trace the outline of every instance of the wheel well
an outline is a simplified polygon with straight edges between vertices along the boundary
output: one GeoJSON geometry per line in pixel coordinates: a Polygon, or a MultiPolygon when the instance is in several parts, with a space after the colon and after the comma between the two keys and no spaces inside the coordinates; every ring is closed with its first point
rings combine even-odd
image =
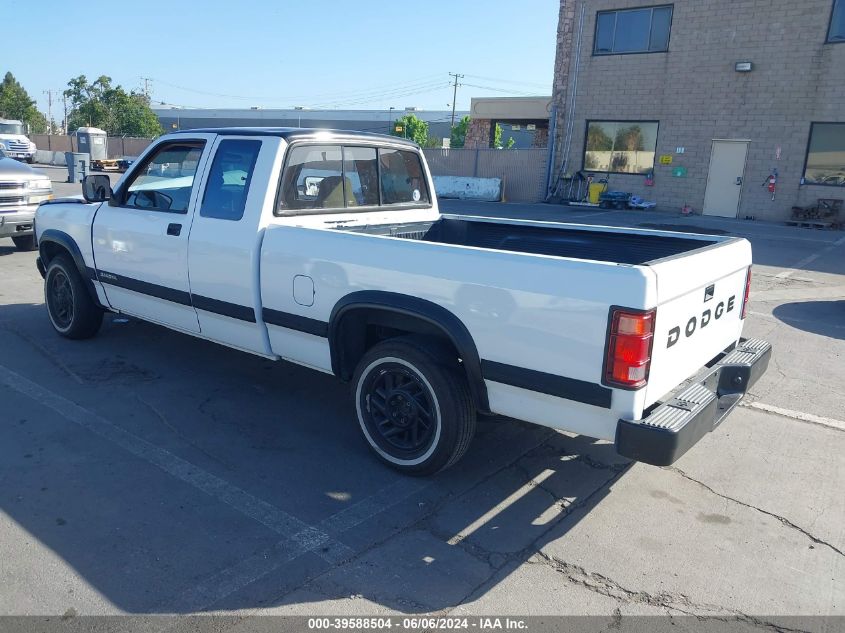
{"type": "Polygon", "coordinates": [[[481,377],[480,364],[474,344],[461,340],[444,325],[423,315],[384,307],[363,306],[346,308],[332,323],[330,330],[330,341],[333,371],[343,381],[350,381],[358,364],[367,351],[380,342],[390,339],[411,335],[426,339],[429,345],[435,345],[440,356],[461,366],[466,374],[476,408],[485,412],[489,411],[486,388],[481,377]]]}
{"type": "Polygon", "coordinates": [[[39,246],[40,255],[45,267],[48,266],[51,260],[58,255],[63,254],[69,256],[73,260],[72,253],[65,247],[54,241],[47,241],[41,243],[39,246]]]}

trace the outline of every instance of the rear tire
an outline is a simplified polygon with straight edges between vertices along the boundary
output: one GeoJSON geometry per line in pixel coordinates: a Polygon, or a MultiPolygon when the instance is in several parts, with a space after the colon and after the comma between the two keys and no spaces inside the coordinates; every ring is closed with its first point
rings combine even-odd
{"type": "Polygon", "coordinates": [[[24,236],[13,236],[12,239],[18,251],[32,251],[36,249],[36,241],[34,235],[26,235],[24,236]]]}
{"type": "Polygon", "coordinates": [[[456,463],[468,449],[476,428],[476,412],[465,376],[456,362],[438,351],[439,346],[411,336],[382,342],[368,351],[358,364],[352,383],[357,416],[365,439],[381,461],[406,474],[415,475],[431,475],[456,463]]]}
{"type": "Polygon", "coordinates": [[[57,333],[69,339],[83,339],[93,337],[100,328],[103,317],[103,310],[94,303],[76,267],[69,258],[63,255],[57,255],[49,263],[45,277],[45,301],[50,321],[57,333]]]}

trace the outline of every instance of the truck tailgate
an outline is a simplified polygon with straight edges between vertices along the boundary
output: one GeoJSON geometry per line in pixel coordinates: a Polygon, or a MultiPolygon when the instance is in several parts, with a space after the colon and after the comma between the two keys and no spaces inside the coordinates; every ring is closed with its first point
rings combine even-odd
{"type": "Polygon", "coordinates": [[[741,315],[748,267],[751,263],[751,246],[745,239],[731,239],[716,246],[649,264],[657,278],[657,308],[655,322],[655,332],[645,405],[649,406],[696,372],[726,348],[740,338],[742,327],[741,315]]]}

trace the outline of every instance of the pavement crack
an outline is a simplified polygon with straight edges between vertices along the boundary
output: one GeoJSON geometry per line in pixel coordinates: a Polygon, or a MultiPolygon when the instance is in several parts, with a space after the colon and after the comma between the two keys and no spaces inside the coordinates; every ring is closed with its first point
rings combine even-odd
{"type": "Polygon", "coordinates": [[[677,467],[667,467],[665,470],[671,471],[696,484],[714,495],[739,505],[759,512],[777,520],[785,526],[791,529],[798,531],[814,543],[827,547],[841,556],[845,556],[845,552],[828,542],[815,536],[803,528],[795,524],[785,517],[721,493],[711,487],[700,480],[696,479],[677,467]]]}
{"type": "Polygon", "coordinates": [[[169,429],[172,433],[195,449],[224,467],[229,470],[232,469],[231,465],[204,449],[190,438],[186,436],[177,428],[170,423],[164,414],[159,411],[157,407],[140,396],[138,393],[133,394],[137,400],[151,411],[159,420],[163,425],[169,429]]]}
{"type": "Polygon", "coordinates": [[[545,564],[560,573],[570,582],[581,586],[591,591],[629,604],[635,603],[664,608],[692,607],[708,611],[725,612],[724,608],[713,605],[698,605],[692,602],[690,598],[683,593],[663,592],[655,594],[643,591],[635,591],[625,587],[609,577],[599,573],[588,571],[584,568],[538,551],[536,555],[525,562],[529,564],[545,564]]]}
{"type": "MultiPolygon", "coordinates": [[[[718,605],[696,602],[684,593],[664,591],[657,593],[633,590],[605,575],[587,570],[583,566],[572,564],[539,551],[535,556],[526,560],[527,564],[539,564],[548,566],[564,576],[568,582],[578,585],[590,591],[619,601],[626,604],[642,604],[668,610],[673,610],[695,618],[699,621],[744,622],[756,627],[780,633],[807,633],[802,630],[788,627],[746,614],[741,611],[718,605]]],[[[621,612],[618,608],[614,612],[614,617],[621,612]]]]}

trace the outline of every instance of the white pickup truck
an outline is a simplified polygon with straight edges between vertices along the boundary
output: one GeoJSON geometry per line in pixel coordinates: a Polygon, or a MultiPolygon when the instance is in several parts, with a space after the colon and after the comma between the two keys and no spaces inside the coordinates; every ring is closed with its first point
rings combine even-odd
{"type": "Polygon", "coordinates": [[[292,361],[351,382],[356,414],[365,440],[381,459],[404,472],[427,475],[454,464],[466,451],[474,432],[477,412],[498,414],[614,442],[619,453],[653,465],[669,465],[718,424],[766,369],[772,348],[765,341],[741,339],[750,283],[751,245],[740,238],[440,214],[424,156],[415,144],[382,135],[322,130],[229,128],[183,131],[157,139],[111,191],[107,176],[88,176],[83,185],[84,200],[53,201],[38,208],[36,225],[47,310],[55,331],[72,339],[95,335],[106,311],[123,313],[264,357],[292,361]]]}

